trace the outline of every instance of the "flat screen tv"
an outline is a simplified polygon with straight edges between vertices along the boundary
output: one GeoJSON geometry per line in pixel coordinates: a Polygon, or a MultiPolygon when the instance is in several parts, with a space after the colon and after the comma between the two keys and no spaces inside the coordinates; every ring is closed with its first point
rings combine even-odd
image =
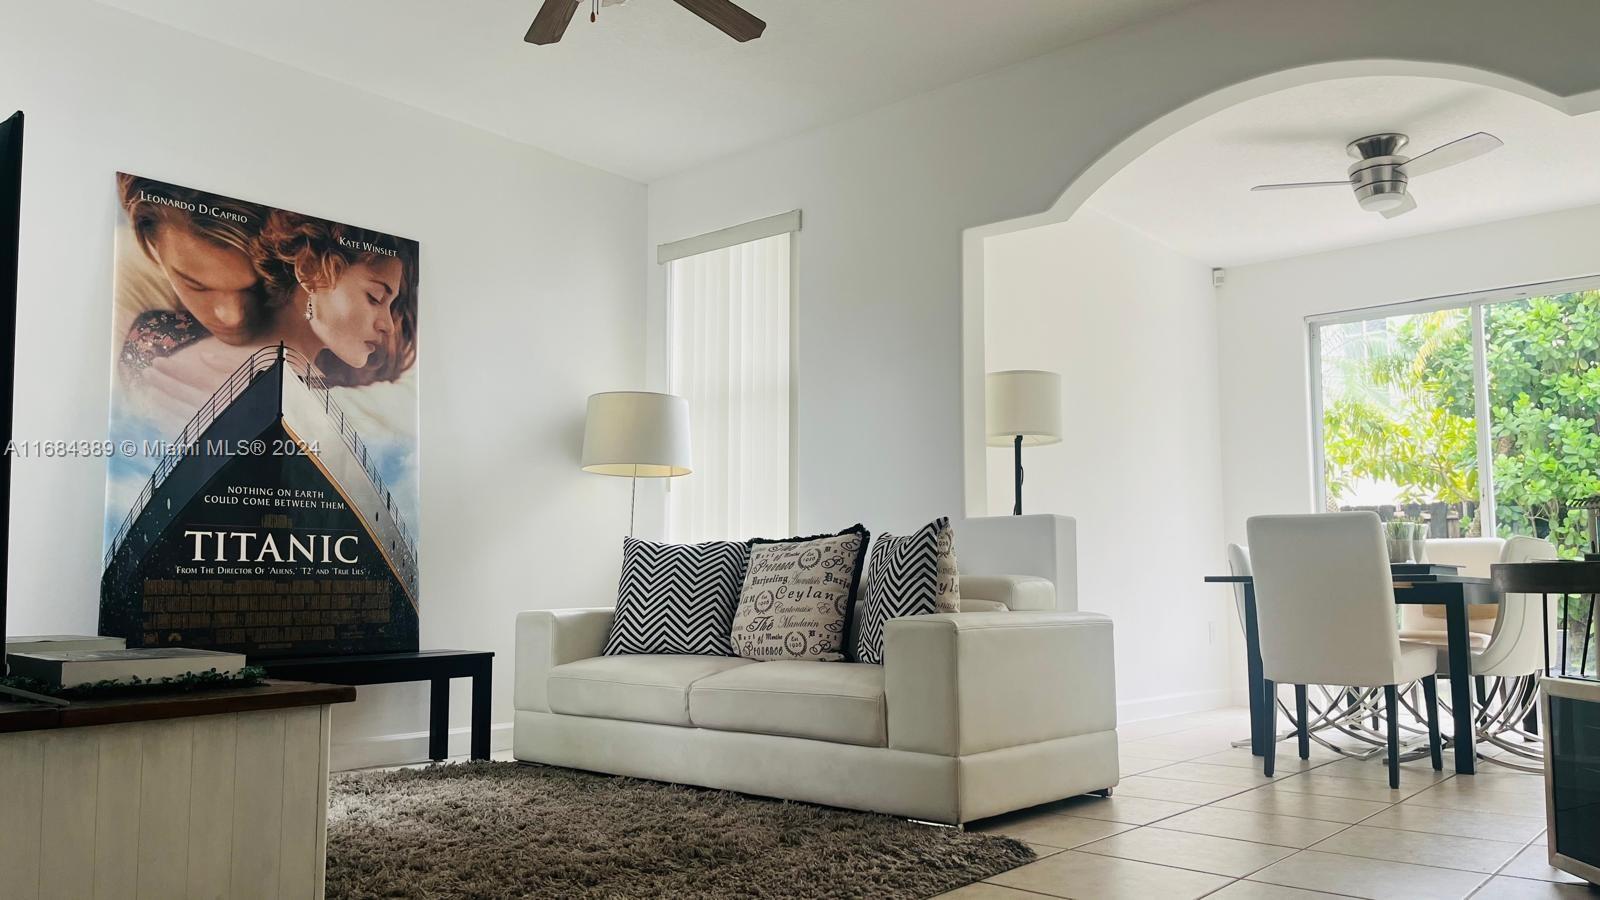
{"type": "MultiPolygon", "coordinates": [[[[0,506],[0,645],[3,645],[6,624],[9,518],[10,455],[2,451],[12,438],[17,274],[20,230],[20,204],[22,165],[23,113],[18,111],[0,124],[0,443],[0,506]]],[[[4,672],[3,649],[0,649],[0,673],[4,672]]]]}

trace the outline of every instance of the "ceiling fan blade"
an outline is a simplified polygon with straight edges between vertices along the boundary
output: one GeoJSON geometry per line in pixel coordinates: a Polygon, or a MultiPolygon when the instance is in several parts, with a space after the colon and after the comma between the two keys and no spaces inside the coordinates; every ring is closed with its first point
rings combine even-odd
{"type": "Polygon", "coordinates": [[[1350,188],[1350,183],[1347,179],[1338,181],[1327,181],[1292,183],[1282,183],[1258,185],[1251,188],[1252,192],[1296,189],[1303,188],[1337,186],[1350,188]]]}
{"type": "Polygon", "coordinates": [[[541,45],[554,44],[561,39],[582,0],[545,0],[525,36],[525,42],[541,45]]]}
{"type": "Polygon", "coordinates": [[[693,13],[740,43],[760,37],[767,25],[764,21],[728,0],[675,0],[680,6],[693,13]]]}
{"type": "Polygon", "coordinates": [[[1500,139],[1491,134],[1478,132],[1437,147],[1409,160],[1405,165],[1406,175],[1414,177],[1432,172],[1473,159],[1503,145],[1500,139]]]}
{"type": "Polygon", "coordinates": [[[1393,218],[1408,212],[1417,208],[1417,203],[1412,195],[1407,193],[1402,204],[1394,209],[1384,211],[1380,214],[1386,219],[1393,218]]]}

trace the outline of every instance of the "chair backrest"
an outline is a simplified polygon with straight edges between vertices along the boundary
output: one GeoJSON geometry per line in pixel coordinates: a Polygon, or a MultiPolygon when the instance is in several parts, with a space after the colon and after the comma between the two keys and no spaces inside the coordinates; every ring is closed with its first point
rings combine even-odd
{"type": "MultiPolygon", "coordinates": [[[[1489,644],[1474,662],[1474,674],[1520,677],[1542,669],[1544,644],[1542,599],[1539,595],[1507,594],[1501,600],[1499,618],[1489,644]]],[[[1547,540],[1518,535],[1506,540],[1498,561],[1505,563],[1558,559],[1556,547],[1547,540]]]]}
{"type": "MultiPolygon", "coordinates": [[[[1251,566],[1249,548],[1230,542],[1227,546],[1227,555],[1230,574],[1234,576],[1249,576],[1253,574],[1251,566]]],[[[1236,607],[1236,612],[1241,632],[1245,631],[1245,593],[1243,584],[1233,584],[1233,589],[1236,607]]]]}
{"type": "MultiPolygon", "coordinates": [[[[1501,561],[1508,541],[1497,537],[1431,539],[1426,542],[1427,562],[1461,566],[1461,575],[1489,578],[1491,564],[1501,561]]],[[[1401,628],[1405,631],[1419,631],[1442,632],[1446,630],[1445,607],[1435,604],[1421,605],[1409,604],[1401,607],[1401,628]]],[[[1469,606],[1469,630],[1486,635],[1493,634],[1501,609],[1493,606],[1469,606]]]]}
{"type": "Polygon", "coordinates": [[[1264,675],[1273,681],[1300,684],[1377,686],[1397,683],[1400,654],[1393,589],[1385,540],[1378,516],[1373,511],[1303,515],[1257,516],[1247,520],[1264,675]]]}
{"type": "Polygon", "coordinates": [[[1426,542],[1425,549],[1428,562],[1450,565],[1462,566],[1461,574],[1474,577],[1490,577],[1490,565],[1501,561],[1507,541],[1497,537],[1470,537],[1466,538],[1431,539],[1426,542]]]}

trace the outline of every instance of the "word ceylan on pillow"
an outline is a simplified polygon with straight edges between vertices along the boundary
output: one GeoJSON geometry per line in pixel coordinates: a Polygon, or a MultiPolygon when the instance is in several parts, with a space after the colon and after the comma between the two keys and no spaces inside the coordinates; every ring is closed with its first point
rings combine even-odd
{"type": "Polygon", "coordinates": [[[784,659],[842,661],[845,657],[849,617],[858,592],[870,533],[860,523],[836,534],[781,540],[751,540],[749,559],[734,619],[731,639],[735,656],[761,661],[784,659]]]}
{"type": "Polygon", "coordinates": [[[948,518],[940,518],[906,536],[881,535],[872,546],[860,615],[860,624],[855,650],[856,661],[881,665],[883,661],[883,628],[891,618],[959,610],[959,597],[952,535],[948,518]]]}
{"type": "Polygon", "coordinates": [[[616,614],[603,651],[603,655],[650,654],[734,655],[729,637],[750,550],[746,542],[723,541],[694,544],[669,544],[626,538],[624,544],[616,614]]]}
{"type": "Polygon", "coordinates": [[[945,526],[937,531],[937,572],[936,603],[937,611],[943,613],[959,613],[961,604],[958,566],[954,546],[954,530],[944,518],[945,526]]]}

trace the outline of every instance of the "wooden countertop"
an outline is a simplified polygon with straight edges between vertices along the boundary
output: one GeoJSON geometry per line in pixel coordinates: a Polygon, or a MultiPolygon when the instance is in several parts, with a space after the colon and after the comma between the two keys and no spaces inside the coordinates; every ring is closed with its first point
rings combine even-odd
{"type": "Polygon", "coordinates": [[[163,693],[141,696],[73,701],[68,707],[54,707],[6,702],[0,704],[0,733],[135,722],[239,712],[247,712],[349,702],[356,698],[356,689],[349,686],[274,680],[269,679],[259,686],[185,692],[163,693]]]}

